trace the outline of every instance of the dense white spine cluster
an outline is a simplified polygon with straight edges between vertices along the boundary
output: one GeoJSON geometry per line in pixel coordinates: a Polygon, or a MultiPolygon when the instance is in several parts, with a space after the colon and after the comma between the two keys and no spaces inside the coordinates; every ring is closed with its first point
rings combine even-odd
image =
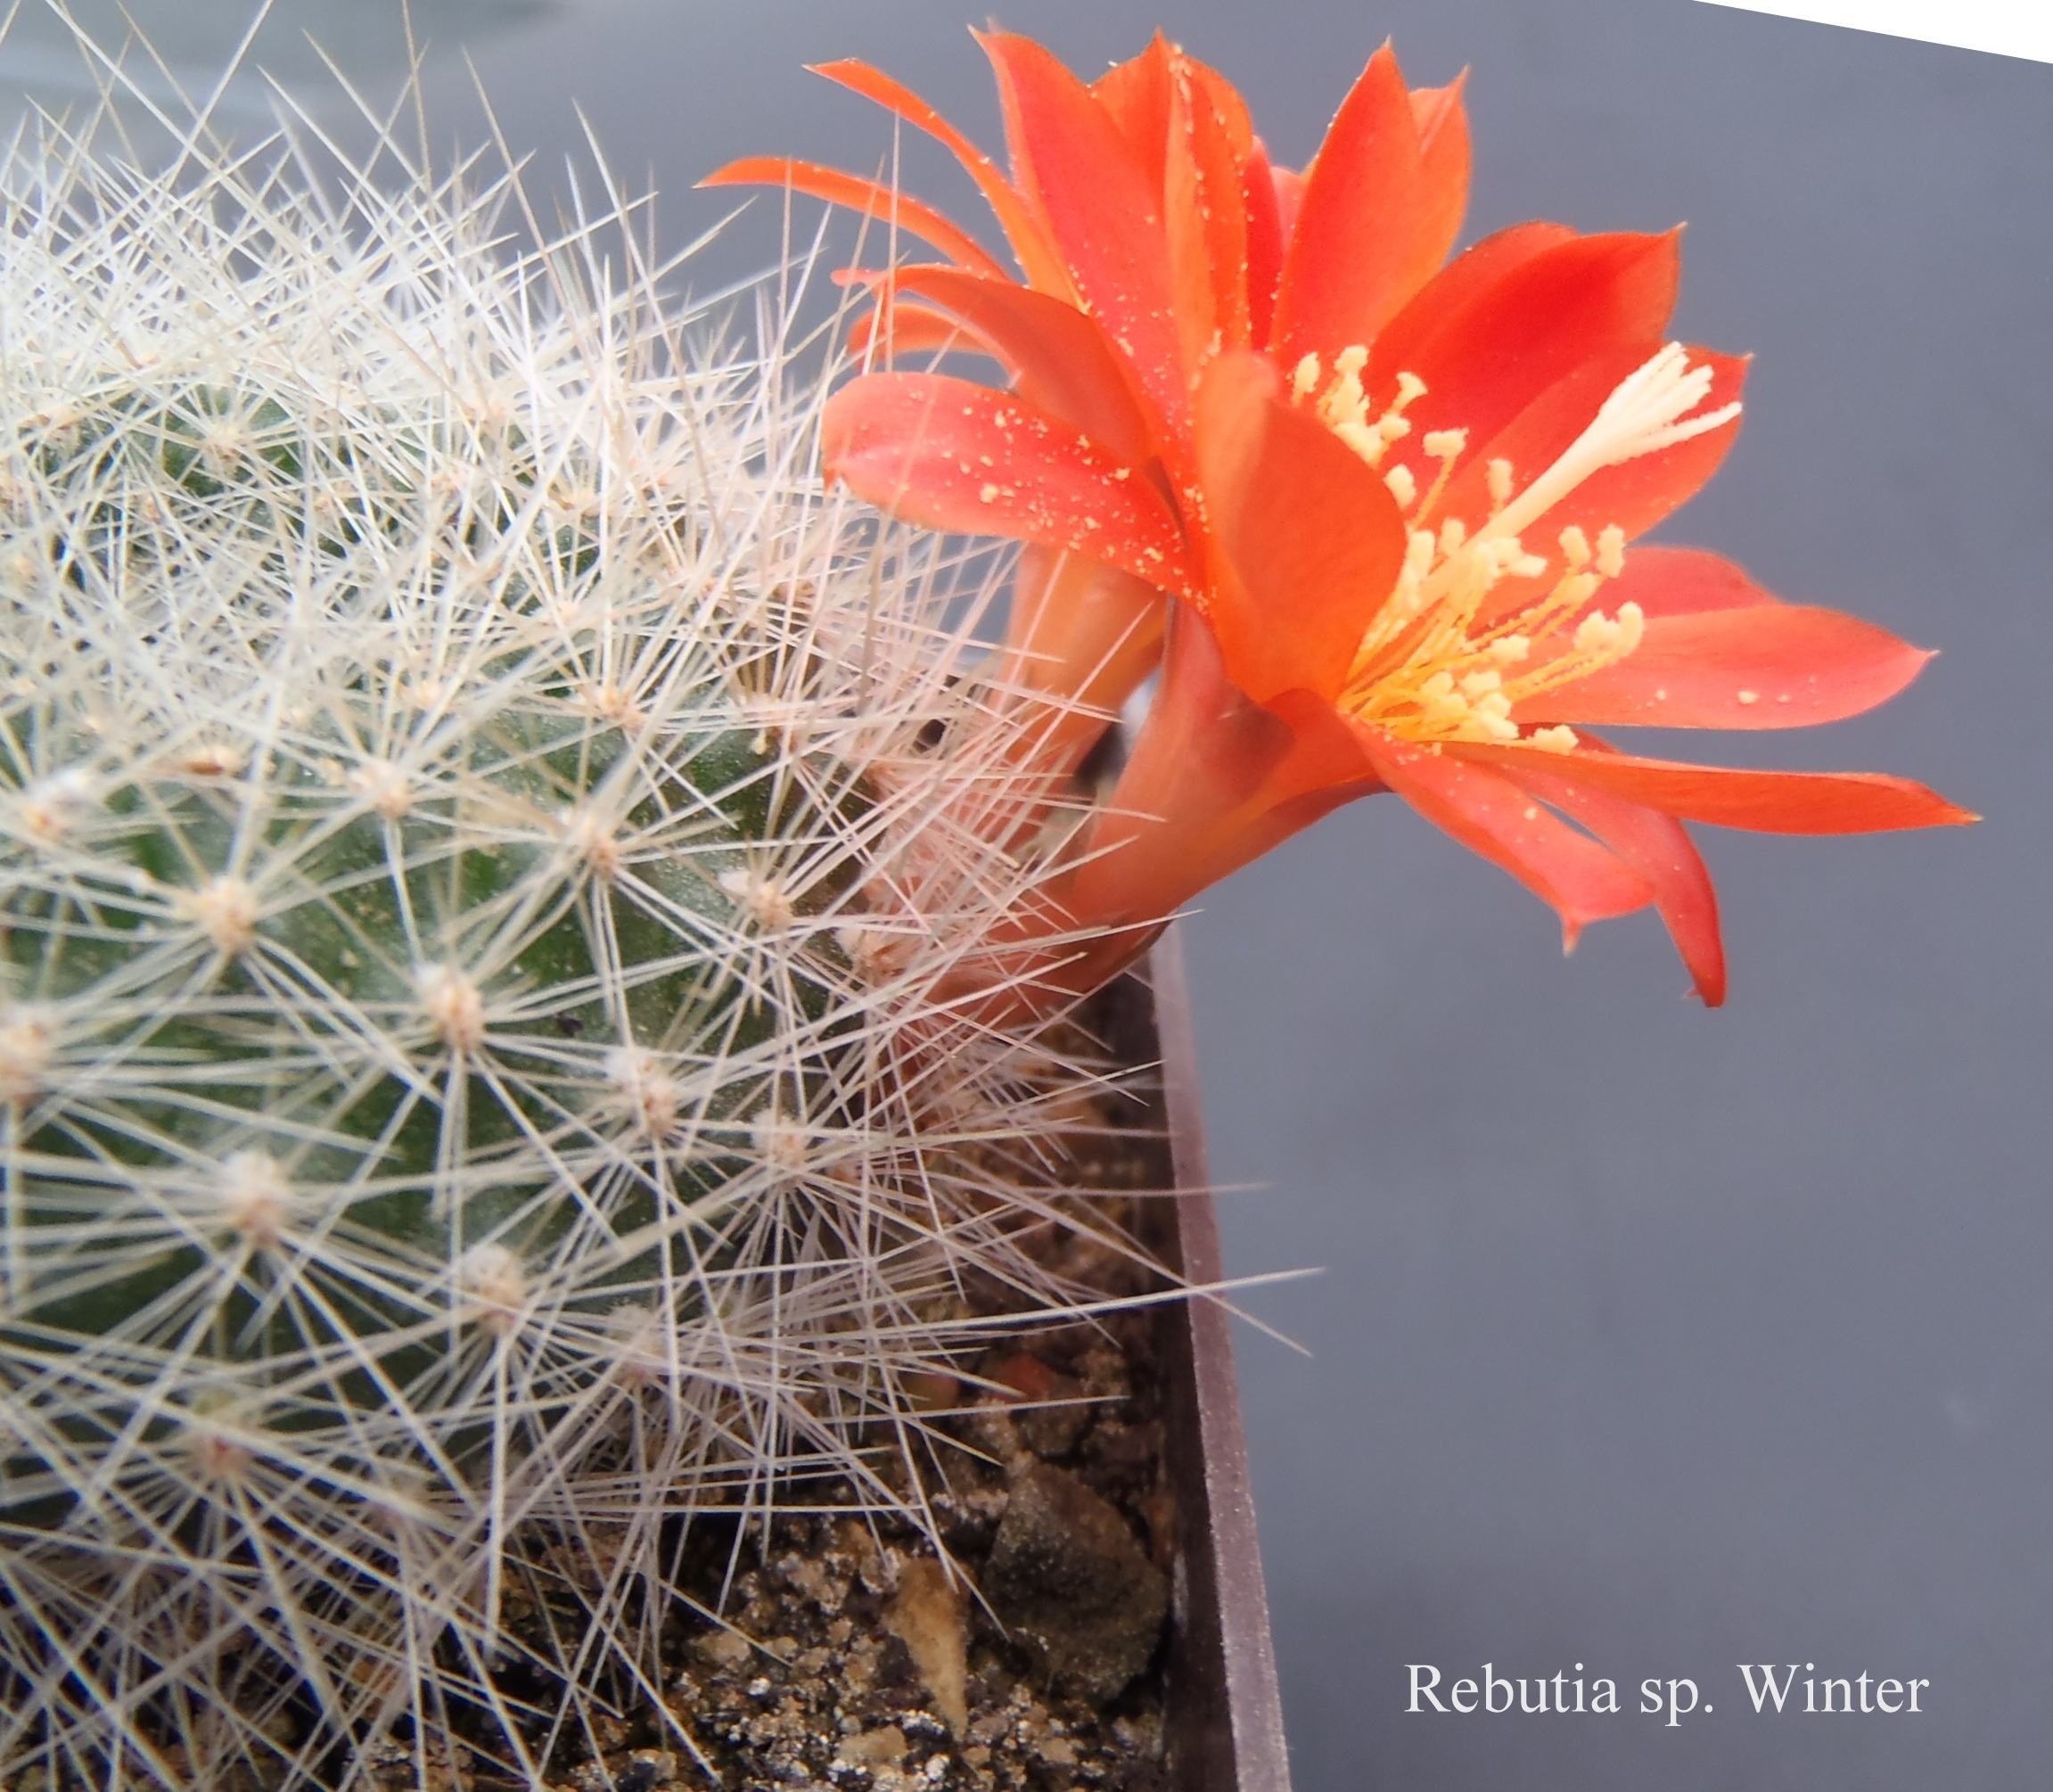
{"type": "Polygon", "coordinates": [[[963,1289],[979,1276],[1022,1308],[1074,1297],[1022,1235],[1066,1206],[1055,1147],[1090,1074],[985,1027],[965,998],[1042,874],[1005,818],[1049,813],[1011,734],[1045,722],[974,676],[980,584],[821,490],[813,448],[817,386],[680,321],[618,208],[521,255],[513,182],[428,178],[382,141],[379,166],[316,179],[287,143],[234,155],[196,130],[169,173],[135,173],[47,123],[13,144],[0,188],[0,1782],[120,1787],[333,1785],[400,1718],[426,1778],[453,1702],[497,1712],[514,1770],[533,1774],[602,1684],[646,1687],[677,1520],[713,1505],[760,1511],[793,1464],[835,1460],[881,1505],[900,1498],[877,1452],[921,1448],[909,1378],[958,1361],[977,1334],[963,1289]],[[504,1620],[539,1599],[535,1538],[595,1620],[548,1646],[504,1620]],[[496,1667],[521,1650],[574,1689],[560,1710],[518,1709],[496,1667]]]}

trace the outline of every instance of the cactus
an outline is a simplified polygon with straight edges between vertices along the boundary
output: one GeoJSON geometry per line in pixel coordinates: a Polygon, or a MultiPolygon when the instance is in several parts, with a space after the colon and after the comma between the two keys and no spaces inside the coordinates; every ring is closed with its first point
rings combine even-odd
{"type": "Polygon", "coordinates": [[[426,1777],[451,1711],[484,1708],[523,1774],[588,1718],[601,1681],[646,1687],[674,1520],[715,1507],[759,1513],[797,1467],[834,1463],[876,1504],[907,1498],[878,1455],[924,1448],[908,1383],[975,1344],[965,1264],[1027,1311],[1077,1296],[1023,1235],[1065,1206],[1055,1144],[1096,1076],[992,1025],[959,991],[1003,974],[1002,930],[1031,910],[1069,801],[1016,744],[1048,718],[973,672],[997,575],[825,493],[816,470],[819,382],[795,371],[773,307],[759,352],[677,311],[617,206],[520,255],[497,249],[513,181],[358,165],[325,190],[283,147],[233,154],[196,130],[184,167],[160,177],[122,170],[52,124],[18,144],[0,186],[0,1780],[119,1787],[346,1784],[374,1739],[397,1735],[426,1777]],[[584,1565],[588,1629],[546,1646],[503,1622],[509,1596],[536,1583],[538,1539],[584,1565]],[[554,1711],[506,1691],[505,1653],[526,1651],[571,1690],[554,1711]]]}

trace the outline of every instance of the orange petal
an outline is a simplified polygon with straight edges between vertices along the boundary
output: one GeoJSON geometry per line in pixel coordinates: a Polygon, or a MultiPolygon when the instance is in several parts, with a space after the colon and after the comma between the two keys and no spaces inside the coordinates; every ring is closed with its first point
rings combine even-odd
{"type": "Polygon", "coordinates": [[[1225,563],[1205,608],[1233,679],[1254,702],[1266,703],[1282,691],[1303,688],[1331,701],[1341,691],[1368,622],[1392,589],[1405,555],[1406,535],[1400,514],[1383,481],[1332,432],[1277,396],[1277,371],[1262,356],[1241,353],[1220,356],[1209,368],[1197,395],[1197,438],[1207,513],[1225,563]]]}
{"type": "Polygon", "coordinates": [[[1005,179],[990,156],[977,148],[924,101],[881,71],[857,59],[812,65],[811,70],[876,103],[948,147],[973,178],[998,219],[1026,279],[1034,288],[1068,297],[1067,279],[1041,221],[1025,200],[1005,179]]]}
{"type": "Polygon", "coordinates": [[[1554,754],[1523,744],[1501,746],[1461,743],[1449,745],[1445,753],[1466,760],[1540,772],[1689,819],[1761,832],[1814,834],[1853,834],[1969,823],[1980,818],[1913,781],[1877,774],[1781,772],[1691,765],[1596,750],[1554,754]]]}
{"type": "Polygon", "coordinates": [[[1088,89],[1043,46],[1012,33],[979,34],[998,77],[1016,172],[1038,202],[1078,296],[1133,366],[1140,387],[1176,439],[1187,429],[1187,399],[1177,331],[1168,245],[1152,182],[1121,132],[1088,89]]]}
{"type": "Polygon", "coordinates": [[[849,330],[849,352],[858,358],[888,358],[908,354],[959,352],[986,355],[1003,363],[1004,358],[973,328],[957,317],[901,300],[864,314],[849,330]]]}
{"type": "Polygon", "coordinates": [[[1156,454],[1129,370],[1110,346],[1099,327],[1073,307],[1006,280],[981,278],[956,269],[920,267],[900,269],[891,279],[896,287],[933,300],[961,317],[1012,368],[1022,397],[1089,436],[1122,463],[1138,468],[1156,454]]]}
{"type": "Polygon", "coordinates": [[[918,237],[966,267],[1003,278],[1003,269],[976,241],[935,210],[885,185],[789,157],[747,157],[729,163],[698,182],[701,188],[749,184],[781,186],[858,211],[866,217],[918,237]]]}
{"type": "MultiPolygon", "coordinates": [[[[1649,618],[1638,645],[1624,660],[1518,707],[1518,720],[1759,729],[1819,724],[1861,713],[1894,695],[1909,684],[1931,655],[1873,624],[1830,609],[1772,603],[1766,605],[1649,618]]],[[[1609,610],[1617,593],[1607,588],[1597,600],[1609,610]]]]}
{"type": "Polygon", "coordinates": [[[966,533],[1005,536],[1080,551],[1168,590],[1187,590],[1191,573],[1179,524],[1150,483],[1063,423],[1021,399],[971,382],[930,374],[891,373],[860,376],[830,399],[823,420],[824,452],[829,473],[878,506],[920,525],[966,533]]]}
{"type": "Polygon", "coordinates": [[[1715,890],[1707,869],[1682,824],[1665,813],[1520,766],[1506,766],[1503,773],[1519,786],[1556,808],[1594,834],[1647,882],[1701,999],[1710,1007],[1720,1007],[1726,995],[1726,969],[1715,890]]]}
{"type": "Polygon", "coordinates": [[[1341,106],[1307,175],[1302,202],[1286,256],[1278,293],[1274,335],[1277,357],[1287,367],[1310,351],[1326,358],[1349,344],[1370,344],[1386,322],[1424,285],[1452,244],[1442,195],[1429,187],[1412,103],[1388,43],[1376,52],[1341,106]]]}
{"type": "Polygon", "coordinates": [[[1572,949],[1584,924],[1638,910],[1655,899],[1648,881],[1605,846],[1564,824],[1505,775],[1448,753],[1414,746],[1367,724],[1356,724],[1371,761],[1384,783],[1443,831],[1513,875],[1556,909],[1563,921],[1564,946],[1572,949]]]}
{"type": "Polygon", "coordinates": [[[1426,382],[1426,393],[1406,413],[1417,432],[1465,428],[1471,456],[1551,387],[1605,356],[1649,358],[1661,345],[1678,284],[1679,264],[1674,235],[1614,234],[1572,238],[1523,257],[1408,341],[1392,341],[1394,330],[1373,346],[1367,381],[1374,400],[1394,390],[1398,371],[1409,371],[1426,382]]]}

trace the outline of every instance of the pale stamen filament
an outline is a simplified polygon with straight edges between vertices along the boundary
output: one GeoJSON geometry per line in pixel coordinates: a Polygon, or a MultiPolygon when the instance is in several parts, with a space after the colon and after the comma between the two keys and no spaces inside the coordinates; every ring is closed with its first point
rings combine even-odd
{"type": "Polygon", "coordinates": [[[1709,394],[1714,370],[1707,365],[1690,367],[1683,345],[1671,342],[1620,382],[1600,407],[1595,417],[1562,456],[1492,518],[1486,532],[1515,535],[1526,529],[1590,477],[1603,470],[1677,445],[1720,426],[1741,413],[1738,401],[1694,417],[1687,415],[1709,394]]]}

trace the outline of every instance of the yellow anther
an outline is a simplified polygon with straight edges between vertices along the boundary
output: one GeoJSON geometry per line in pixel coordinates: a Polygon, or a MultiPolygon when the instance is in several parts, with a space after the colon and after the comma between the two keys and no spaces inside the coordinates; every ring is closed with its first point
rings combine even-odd
{"type": "Polygon", "coordinates": [[[1465,429],[1448,429],[1426,432],[1423,439],[1423,449],[1429,457],[1449,461],[1460,456],[1466,449],[1468,432],[1465,429]]]}
{"type": "Polygon", "coordinates": [[[1343,371],[1337,374],[1320,401],[1319,413],[1328,424],[1336,428],[1348,424],[1366,423],[1367,413],[1366,396],[1358,372],[1343,371]]]}
{"type": "Polygon", "coordinates": [[[1408,467],[1400,464],[1390,468],[1384,475],[1384,482],[1400,509],[1408,508],[1416,500],[1417,494],[1416,481],[1408,467]]]}
{"type": "Polygon", "coordinates": [[[1579,526],[1572,524],[1562,530],[1557,539],[1564,559],[1571,571],[1579,571],[1588,565],[1593,555],[1586,535],[1579,526]]]}
{"type": "Polygon", "coordinates": [[[1299,361],[1293,372],[1292,384],[1292,397],[1293,403],[1302,403],[1317,387],[1320,374],[1319,358],[1316,353],[1308,353],[1299,361]]]}
{"type": "Polygon", "coordinates": [[[1359,343],[1343,347],[1337,356],[1334,366],[1336,374],[1342,376],[1359,374],[1366,366],[1368,359],[1368,349],[1359,343]]]}
{"type": "Polygon", "coordinates": [[[1392,412],[1400,413],[1417,399],[1425,395],[1427,390],[1426,382],[1411,372],[1400,371],[1397,375],[1397,395],[1392,407],[1392,412]]]}
{"type": "Polygon", "coordinates": [[[1380,434],[1371,426],[1358,421],[1338,421],[1331,425],[1334,434],[1371,466],[1376,465],[1386,445],[1380,434]]]}
{"type": "Polygon", "coordinates": [[[1486,464],[1486,483],[1493,514],[1500,510],[1509,502],[1513,489],[1513,467],[1507,458],[1493,457],[1486,464]]]}
{"type": "Polygon", "coordinates": [[[1460,690],[1472,703],[1490,693],[1500,690],[1502,684],[1502,672],[1493,669],[1483,669],[1466,675],[1458,680],[1460,690]]]}
{"type": "Polygon", "coordinates": [[[1587,654],[1604,654],[1615,646],[1622,633],[1619,624],[1598,611],[1584,617],[1578,625],[1573,638],[1576,650],[1587,654]]]}
{"type": "Polygon", "coordinates": [[[1501,637],[1490,643],[1487,650],[1491,658],[1502,665],[1516,664],[1526,660],[1530,656],[1531,640],[1523,635],[1514,634],[1501,637]]]}
{"type": "Polygon", "coordinates": [[[1565,754],[1573,751],[1578,744],[1578,738],[1572,727],[1564,724],[1539,729],[1527,738],[1527,744],[1550,752],[1565,754]]]}
{"type": "Polygon", "coordinates": [[[1594,595],[1601,581],[1596,573],[1579,572],[1563,580],[1559,588],[1560,602],[1563,609],[1570,613],[1581,608],[1594,595]]]}
{"type": "Polygon", "coordinates": [[[1405,438],[1411,432],[1411,423],[1392,409],[1384,413],[1377,421],[1375,429],[1385,446],[1405,438]]]}
{"type": "Polygon", "coordinates": [[[1598,538],[1597,559],[1597,570],[1603,577],[1614,580],[1623,571],[1625,538],[1622,530],[1614,524],[1603,529],[1598,538]]]}
{"type": "Polygon", "coordinates": [[[1460,551],[1466,538],[1466,526],[1458,516],[1445,519],[1441,528],[1438,545],[1441,555],[1450,559],[1460,551]]]}

